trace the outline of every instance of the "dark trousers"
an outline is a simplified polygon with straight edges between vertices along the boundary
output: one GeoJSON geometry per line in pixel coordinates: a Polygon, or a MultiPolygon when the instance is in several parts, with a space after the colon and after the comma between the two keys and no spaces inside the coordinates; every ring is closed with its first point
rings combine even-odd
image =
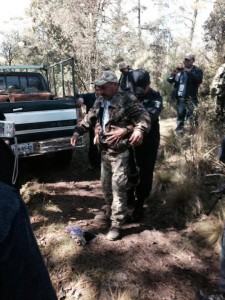
{"type": "Polygon", "coordinates": [[[189,120],[191,123],[193,119],[193,113],[197,106],[197,99],[193,98],[193,99],[182,98],[178,98],[177,101],[176,110],[177,108],[177,126],[184,126],[184,124],[185,120],[189,120]]]}
{"type": "Polygon", "coordinates": [[[136,200],[134,203],[136,208],[142,208],[145,200],[149,195],[152,189],[153,175],[160,139],[159,129],[154,132],[154,134],[150,134],[144,137],[143,143],[139,147],[135,147],[135,153],[137,165],[139,168],[140,179],[139,184],[135,187],[130,188],[128,191],[128,204],[132,204],[136,194],[136,200]]]}
{"type": "MultiPolygon", "coordinates": [[[[11,228],[6,239],[0,244],[0,300],[57,300],[56,295],[51,283],[48,272],[45,265],[30,224],[28,213],[24,203],[18,199],[20,207],[11,225],[11,228]]],[[[12,189],[12,197],[16,196],[12,189]]]]}

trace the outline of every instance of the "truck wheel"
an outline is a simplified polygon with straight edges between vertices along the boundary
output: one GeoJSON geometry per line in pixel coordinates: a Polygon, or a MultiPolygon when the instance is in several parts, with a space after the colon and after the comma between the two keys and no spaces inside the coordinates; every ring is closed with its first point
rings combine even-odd
{"type": "Polygon", "coordinates": [[[72,159],[73,154],[73,150],[71,149],[67,150],[65,150],[51,154],[51,159],[55,164],[56,165],[62,167],[67,167],[70,163],[72,159]]]}

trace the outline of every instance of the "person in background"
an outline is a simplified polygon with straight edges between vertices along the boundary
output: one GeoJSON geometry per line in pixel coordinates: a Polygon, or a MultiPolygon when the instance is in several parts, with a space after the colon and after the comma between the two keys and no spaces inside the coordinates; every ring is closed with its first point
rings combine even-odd
{"type": "MultiPolygon", "coordinates": [[[[95,170],[95,169],[100,167],[101,161],[101,157],[100,152],[97,146],[97,145],[94,144],[94,130],[92,129],[90,129],[89,134],[89,148],[88,152],[89,164],[88,170],[95,170]]],[[[77,103],[82,106],[83,105],[87,106],[86,107],[86,113],[90,112],[89,111],[93,106],[96,99],[96,98],[100,96],[100,91],[99,87],[96,86],[94,87],[95,91],[94,93],[78,94],[77,97],[77,103]]]]}
{"type": "Polygon", "coordinates": [[[144,207],[143,207],[145,200],[149,197],[152,187],[153,176],[154,168],[157,156],[157,153],[160,141],[159,116],[163,106],[163,100],[161,96],[157,91],[153,90],[150,86],[150,73],[143,69],[137,69],[132,72],[131,83],[131,89],[140,102],[144,107],[148,113],[151,120],[151,128],[149,132],[144,135],[143,142],[142,144],[134,148],[137,165],[139,169],[140,180],[136,187],[133,187],[128,190],[128,204],[134,204],[134,209],[132,219],[135,222],[139,221],[144,215],[144,207]]]}
{"type": "Polygon", "coordinates": [[[14,155],[10,147],[0,138],[0,300],[58,300],[54,290],[46,267],[31,227],[28,213],[24,202],[16,189],[12,185],[12,180],[14,165],[14,155]]]}
{"type": "Polygon", "coordinates": [[[197,123],[197,119],[194,119],[194,112],[198,104],[198,90],[199,86],[202,82],[203,78],[203,71],[199,68],[194,65],[195,59],[195,55],[189,53],[184,56],[183,66],[179,66],[174,69],[171,74],[167,79],[168,83],[175,84],[176,89],[177,113],[177,126],[175,130],[177,134],[184,134],[184,124],[186,119],[191,123],[197,123]]]}
{"type": "Polygon", "coordinates": [[[144,108],[133,94],[123,91],[119,91],[118,79],[114,73],[110,71],[104,71],[101,77],[92,83],[100,88],[101,97],[97,98],[93,107],[80,123],[75,126],[74,133],[71,139],[71,145],[76,146],[79,135],[82,135],[90,129],[90,127],[95,127],[95,139],[101,150],[101,182],[105,201],[111,209],[108,216],[111,220],[111,226],[107,235],[107,239],[111,241],[117,240],[121,235],[122,225],[126,222],[127,212],[127,191],[128,179],[129,145],[136,146],[142,143],[144,133],[150,128],[150,119],[148,114],[144,108]]]}
{"type": "Polygon", "coordinates": [[[119,79],[119,84],[120,90],[122,90],[126,91],[130,90],[130,81],[132,70],[126,62],[121,62],[119,63],[118,64],[118,69],[120,70],[121,74],[120,78],[119,79]]]}
{"type": "Polygon", "coordinates": [[[213,79],[211,87],[211,95],[212,99],[215,99],[215,110],[217,118],[222,121],[224,120],[225,99],[225,54],[223,57],[224,62],[223,63],[218,69],[213,79]]]}

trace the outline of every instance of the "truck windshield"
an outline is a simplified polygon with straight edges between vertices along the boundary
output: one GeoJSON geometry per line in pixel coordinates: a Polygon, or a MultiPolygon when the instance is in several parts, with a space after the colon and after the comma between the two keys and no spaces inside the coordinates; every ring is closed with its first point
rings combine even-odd
{"type": "Polygon", "coordinates": [[[0,90],[5,90],[6,88],[6,86],[5,81],[3,76],[0,76],[0,90]]]}
{"type": "Polygon", "coordinates": [[[12,89],[19,89],[24,92],[27,92],[28,89],[29,91],[30,92],[46,91],[46,86],[44,86],[43,81],[41,76],[37,76],[29,74],[27,75],[20,74],[18,75],[8,75],[8,74],[4,76],[0,76],[0,89],[4,90],[9,88],[12,89]]]}
{"type": "Polygon", "coordinates": [[[7,76],[7,83],[8,87],[13,87],[18,88],[20,87],[19,80],[18,76],[7,76]]]}

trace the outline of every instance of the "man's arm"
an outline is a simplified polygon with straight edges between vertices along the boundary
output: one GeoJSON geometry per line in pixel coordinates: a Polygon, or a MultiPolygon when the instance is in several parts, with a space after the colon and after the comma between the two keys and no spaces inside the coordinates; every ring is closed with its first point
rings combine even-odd
{"type": "Polygon", "coordinates": [[[148,102],[145,107],[150,116],[152,123],[159,119],[158,118],[163,108],[163,99],[159,93],[153,90],[152,93],[152,98],[153,99],[149,100],[149,106],[148,108],[148,102]]]}
{"type": "Polygon", "coordinates": [[[203,71],[199,68],[195,67],[194,69],[189,71],[188,69],[186,70],[185,70],[187,74],[192,80],[198,84],[201,84],[203,79],[203,71]]]}
{"type": "Polygon", "coordinates": [[[167,77],[167,82],[169,82],[171,84],[176,82],[176,75],[180,72],[176,69],[174,69],[171,73],[169,77],[167,77]]]}
{"type": "Polygon", "coordinates": [[[83,136],[82,135],[90,130],[90,128],[94,128],[95,125],[97,121],[98,107],[101,104],[97,101],[99,100],[96,100],[93,107],[89,111],[79,123],[75,126],[73,136],[72,134],[71,140],[71,144],[74,148],[76,146],[79,136],[83,136]]]}
{"type": "Polygon", "coordinates": [[[130,96],[125,98],[125,113],[126,117],[130,120],[130,123],[134,125],[134,131],[139,131],[143,134],[149,131],[151,126],[151,121],[150,117],[148,113],[144,107],[138,100],[134,95],[130,94],[128,95],[130,96]]]}
{"type": "Polygon", "coordinates": [[[125,114],[130,121],[133,126],[134,126],[133,131],[129,140],[130,144],[134,146],[137,146],[141,144],[143,140],[143,135],[147,133],[150,130],[151,126],[151,118],[148,113],[144,107],[137,99],[134,95],[130,94],[129,93],[130,97],[125,98],[125,114]]]}

